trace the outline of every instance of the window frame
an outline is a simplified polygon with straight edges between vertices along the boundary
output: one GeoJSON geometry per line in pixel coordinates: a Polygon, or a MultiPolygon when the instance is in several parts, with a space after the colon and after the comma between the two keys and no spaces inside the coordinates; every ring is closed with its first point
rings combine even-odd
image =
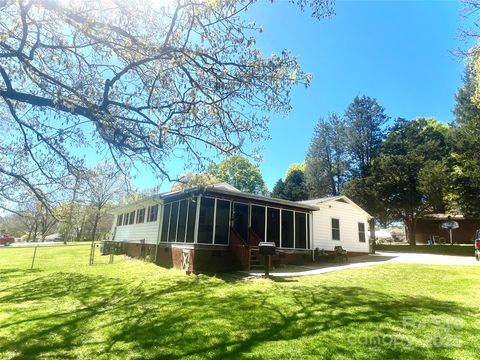
{"type": "Polygon", "coordinates": [[[197,232],[196,239],[196,243],[204,245],[215,245],[214,243],[215,237],[216,215],[216,208],[217,198],[209,196],[202,196],[201,198],[200,196],[200,201],[199,205],[197,209],[198,214],[197,215],[196,234],[197,232]],[[199,226],[200,228],[200,216],[202,205],[202,203],[204,199],[214,200],[213,201],[213,213],[212,230],[211,242],[202,242],[198,241],[200,233],[199,226]]]}
{"type": "Polygon", "coordinates": [[[281,235],[280,237],[281,241],[280,244],[280,248],[291,249],[295,249],[295,211],[293,210],[285,209],[281,208],[281,212],[280,221],[281,219],[280,228],[281,235]],[[284,239],[283,232],[283,228],[284,212],[290,212],[292,216],[292,230],[291,228],[292,234],[292,247],[289,247],[283,246],[284,239]]]}
{"type": "Polygon", "coordinates": [[[224,246],[229,246],[230,242],[230,238],[231,218],[232,206],[232,202],[231,200],[215,198],[214,217],[213,239],[212,245],[224,246]],[[229,203],[228,214],[228,220],[227,225],[228,227],[227,242],[226,244],[222,243],[217,243],[216,240],[217,215],[217,212],[218,200],[222,201],[227,202],[229,203]]]}
{"type": "Polygon", "coordinates": [[[309,223],[310,213],[302,211],[294,211],[293,227],[294,235],[294,249],[305,250],[310,250],[310,240],[309,227],[309,223]],[[305,247],[298,247],[297,232],[296,224],[297,220],[297,214],[301,214],[305,216],[305,247]]]}
{"type": "Polygon", "coordinates": [[[358,228],[359,242],[361,243],[365,243],[366,241],[366,229],[365,222],[358,222],[358,228]],[[360,229],[360,225],[364,226],[363,227],[363,230],[360,229]],[[362,238],[362,234],[363,236],[363,241],[362,238]]]}
{"type": "Polygon", "coordinates": [[[338,218],[333,218],[332,216],[331,221],[331,240],[334,241],[341,241],[341,234],[340,219],[338,218]],[[335,229],[338,233],[338,239],[335,238],[334,233],[335,229]],[[338,228],[335,228],[333,222],[336,221],[338,222],[338,228]]]}
{"type": "Polygon", "coordinates": [[[145,217],[146,207],[139,209],[136,212],[136,224],[140,224],[145,222],[145,217]],[[140,218],[141,216],[141,220],[140,222],[140,218]]]}
{"type": "Polygon", "coordinates": [[[155,204],[148,207],[147,223],[148,222],[156,222],[158,220],[159,204],[155,204]],[[156,208],[155,215],[155,219],[152,220],[151,218],[152,216],[152,209],[155,208],[156,208]]]}
{"type": "Polygon", "coordinates": [[[134,211],[129,212],[129,220],[128,225],[133,225],[135,224],[136,210],[132,210],[134,211]]]}

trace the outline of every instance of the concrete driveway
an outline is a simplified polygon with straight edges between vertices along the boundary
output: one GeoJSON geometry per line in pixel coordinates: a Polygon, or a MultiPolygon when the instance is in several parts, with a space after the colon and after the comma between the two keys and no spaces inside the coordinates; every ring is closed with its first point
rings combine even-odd
{"type": "MultiPolygon", "coordinates": [[[[273,270],[269,273],[273,276],[282,277],[290,277],[310,275],[314,275],[355,268],[388,263],[418,264],[433,265],[445,265],[449,266],[453,265],[468,266],[480,266],[480,262],[476,261],[474,256],[469,257],[461,256],[438,255],[417,253],[411,253],[389,252],[385,251],[377,252],[373,255],[351,257],[348,264],[344,264],[326,263],[313,266],[290,266],[273,270]]],[[[260,276],[265,273],[261,271],[249,272],[253,276],[260,276]]]]}

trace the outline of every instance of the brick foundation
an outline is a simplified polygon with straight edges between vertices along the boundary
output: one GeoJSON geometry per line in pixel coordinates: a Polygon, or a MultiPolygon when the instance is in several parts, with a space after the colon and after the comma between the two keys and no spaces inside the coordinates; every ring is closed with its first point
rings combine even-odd
{"type": "MultiPolygon", "coordinates": [[[[148,259],[163,267],[180,269],[189,272],[224,272],[229,271],[242,270],[242,266],[229,247],[223,246],[219,246],[191,244],[163,243],[158,245],[135,243],[127,243],[126,248],[126,255],[135,258],[144,259],[148,259]]],[[[272,257],[272,266],[277,268],[284,264],[300,265],[313,263],[312,252],[308,250],[286,250],[278,249],[276,255],[272,257]]],[[[348,252],[349,257],[367,255],[367,253],[353,252],[348,252]]],[[[262,265],[264,260],[261,256],[262,265]]]]}
{"type": "MultiPolygon", "coordinates": [[[[126,255],[135,258],[143,259],[148,258],[163,267],[181,269],[190,272],[224,272],[229,271],[242,270],[242,266],[229,247],[223,246],[213,246],[193,244],[174,244],[162,243],[158,245],[134,243],[127,243],[126,250],[126,255]]],[[[311,251],[305,250],[278,250],[277,255],[272,257],[272,265],[277,268],[281,264],[293,264],[298,265],[312,262],[312,255],[311,251]]]]}

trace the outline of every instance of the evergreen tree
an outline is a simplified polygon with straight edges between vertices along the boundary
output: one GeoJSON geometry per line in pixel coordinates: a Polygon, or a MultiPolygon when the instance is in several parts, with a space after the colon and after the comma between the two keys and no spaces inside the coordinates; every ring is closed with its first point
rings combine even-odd
{"type": "Polygon", "coordinates": [[[475,64],[480,62],[480,58],[477,54],[477,51],[472,51],[470,57],[465,74],[463,86],[458,91],[456,97],[456,105],[455,110],[456,120],[452,138],[453,154],[452,152],[453,171],[454,191],[460,208],[465,215],[471,217],[480,217],[480,109],[478,101],[478,84],[474,77],[478,77],[475,64]]]}
{"type": "Polygon", "coordinates": [[[306,157],[306,167],[305,172],[306,178],[306,182],[310,197],[320,197],[339,194],[348,176],[349,168],[347,160],[347,145],[346,141],[347,129],[344,119],[334,113],[329,115],[326,119],[321,118],[316,126],[306,157]]]}
{"type": "Polygon", "coordinates": [[[385,135],[385,125],[389,118],[385,113],[384,108],[378,104],[377,100],[364,95],[361,97],[356,96],[348,107],[344,115],[348,128],[348,149],[352,162],[352,169],[357,176],[364,176],[368,175],[370,168],[372,159],[374,158],[385,135]]]}
{"type": "Polygon", "coordinates": [[[282,199],[293,201],[300,201],[308,199],[308,193],[305,180],[305,173],[301,170],[297,169],[289,172],[285,180],[279,179],[275,185],[270,196],[282,199]]]}

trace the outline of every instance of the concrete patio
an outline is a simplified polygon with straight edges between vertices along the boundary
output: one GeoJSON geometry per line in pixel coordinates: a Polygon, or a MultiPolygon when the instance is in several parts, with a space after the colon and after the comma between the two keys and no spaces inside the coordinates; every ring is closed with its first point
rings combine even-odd
{"type": "MultiPolygon", "coordinates": [[[[274,277],[294,277],[299,276],[314,275],[362,267],[388,263],[419,264],[431,265],[464,266],[480,266],[480,263],[476,261],[474,257],[459,256],[439,255],[415,253],[406,253],[382,251],[375,254],[353,257],[350,258],[348,263],[340,263],[328,262],[311,265],[296,266],[292,265],[281,268],[271,270],[270,275],[274,277]]],[[[264,271],[253,271],[248,274],[254,276],[260,276],[264,275],[264,271]]]]}

